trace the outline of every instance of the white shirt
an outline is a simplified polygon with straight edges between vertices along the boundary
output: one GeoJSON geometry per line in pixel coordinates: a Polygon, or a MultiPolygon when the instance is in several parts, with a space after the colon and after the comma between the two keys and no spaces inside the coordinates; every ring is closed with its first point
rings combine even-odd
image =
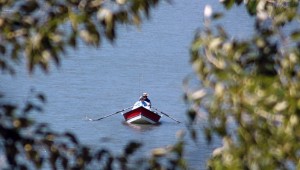
{"type": "Polygon", "coordinates": [[[142,106],[147,109],[150,110],[150,104],[148,102],[144,101],[137,101],[134,105],[132,109],[138,108],[138,107],[142,106]]]}

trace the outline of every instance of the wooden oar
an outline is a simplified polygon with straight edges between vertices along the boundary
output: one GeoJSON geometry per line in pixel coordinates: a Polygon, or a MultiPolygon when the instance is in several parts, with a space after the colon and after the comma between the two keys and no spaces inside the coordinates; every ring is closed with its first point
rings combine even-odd
{"type": "Polygon", "coordinates": [[[159,112],[173,120],[177,122],[177,123],[181,123],[181,122],[177,120],[174,118],[173,118],[167,114],[163,112],[158,110],[159,109],[153,108],[154,109],[159,112]]]}
{"type": "Polygon", "coordinates": [[[96,119],[86,118],[90,121],[98,121],[103,119],[114,115],[129,109],[129,108],[133,108],[132,107],[131,105],[130,107],[126,108],[111,114],[104,116],[100,118],[96,119]]]}

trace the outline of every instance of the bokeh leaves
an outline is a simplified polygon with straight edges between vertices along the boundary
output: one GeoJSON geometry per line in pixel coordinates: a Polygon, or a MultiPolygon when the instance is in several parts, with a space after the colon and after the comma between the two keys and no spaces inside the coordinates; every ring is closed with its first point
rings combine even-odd
{"type": "Polygon", "coordinates": [[[64,1],[50,0],[43,1],[33,0],[25,1],[1,1],[0,8],[2,9],[0,15],[0,50],[1,54],[0,63],[1,69],[12,74],[15,72],[13,67],[9,63],[9,61],[17,61],[24,57],[27,63],[30,74],[36,66],[40,66],[46,73],[49,69],[49,64],[51,60],[58,66],[62,57],[68,47],[76,48],[78,43],[79,38],[88,45],[99,46],[104,38],[113,43],[117,35],[116,30],[118,25],[123,24],[134,25],[139,26],[144,18],[150,18],[150,9],[155,7],[160,1],[158,0],[122,0],[114,1],[92,0],[68,0],[64,1]]]}
{"type": "Polygon", "coordinates": [[[197,122],[201,115],[205,114],[208,122],[204,129],[208,140],[212,140],[212,135],[217,135],[223,138],[223,146],[216,149],[208,163],[209,168],[214,169],[287,169],[299,167],[298,161],[300,148],[299,123],[299,79],[299,41],[298,36],[299,28],[293,26],[298,24],[299,12],[299,2],[294,0],[286,1],[259,1],[253,0],[245,1],[242,6],[240,1],[226,0],[222,3],[229,10],[235,3],[243,7],[255,18],[255,24],[253,25],[254,35],[242,40],[233,38],[219,25],[210,24],[217,18],[206,16],[204,27],[197,32],[191,48],[191,62],[195,71],[200,84],[196,91],[186,90],[186,99],[190,106],[197,116],[190,116],[191,123],[197,122]]]}

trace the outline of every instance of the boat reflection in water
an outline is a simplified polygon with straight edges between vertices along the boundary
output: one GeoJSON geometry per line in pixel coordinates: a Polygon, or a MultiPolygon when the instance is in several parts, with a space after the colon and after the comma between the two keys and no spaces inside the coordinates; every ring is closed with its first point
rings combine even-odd
{"type": "Polygon", "coordinates": [[[136,131],[141,132],[151,131],[152,130],[160,126],[161,124],[162,123],[150,124],[135,124],[129,123],[125,121],[123,121],[123,125],[131,128],[136,131]]]}

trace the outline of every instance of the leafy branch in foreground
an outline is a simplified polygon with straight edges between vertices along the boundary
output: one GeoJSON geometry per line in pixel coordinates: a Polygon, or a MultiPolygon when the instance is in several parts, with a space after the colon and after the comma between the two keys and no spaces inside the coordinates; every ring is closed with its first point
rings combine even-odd
{"type": "MultiPolygon", "coordinates": [[[[189,115],[191,123],[197,122],[201,115],[205,115],[209,121],[204,129],[209,142],[214,134],[223,138],[223,146],[215,150],[208,163],[209,169],[300,169],[299,159],[300,145],[300,102],[300,77],[299,70],[300,66],[299,33],[299,19],[299,4],[298,0],[278,1],[263,1],[251,0],[244,3],[245,8],[255,19],[255,24],[253,25],[254,35],[241,40],[233,38],[219,25],[210,24],[215,20],[215,14],[206,15],[204,28],[197,32],[191,48],[191,62],[200,81],[198,90],[191,91],[189,88],[186,92],[186,98],[191,108],[189,115]]],[[[241,1],[235,0],[226,0],[222,2],[229,10],[235,3],[241,5],[241,1]]]]}
{"type": "Polygon", "coordinates": [[[140,25],[143,19],[150,17],[150,9],[159,4],[160,0],[119,0],[115,1],[91,0],[47,0],[43,1],[35,0],[17,1],[9,0],[0,2],[0,66],[2,70],[7,71],[13,75],[15,72],[13,65],[19,61],[22,57],[26,57],[28,68],[31,73],[36,65],[41,66],[44,71],[48,71],[49,61],[52,60],[59,66],[62,57],[68,47],[76,48],[78,43],[79,38],[89,45],[98,46],[101,44],[101,39],[105,38],[112,42],[116,39],[116,29],[118,24],[140,25]]]}

